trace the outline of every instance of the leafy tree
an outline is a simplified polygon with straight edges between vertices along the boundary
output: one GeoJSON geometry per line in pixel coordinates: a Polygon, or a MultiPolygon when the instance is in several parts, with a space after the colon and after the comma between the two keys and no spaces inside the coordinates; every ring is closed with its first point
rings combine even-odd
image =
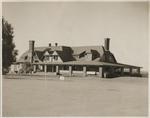
{"type": "Polygon", "coordinates": [[[7,71],[8,73],[8,69],[11,64],[16,61],[16,57],[18,53],[17,49],[16,51],[15,48],[15,44],[13,42],[13,37],[14,37],[13,35],[14,31],[13,33],[13,28],[3,17],[2,20],[2,61],[3,73],[4,75],[7,71]]]}

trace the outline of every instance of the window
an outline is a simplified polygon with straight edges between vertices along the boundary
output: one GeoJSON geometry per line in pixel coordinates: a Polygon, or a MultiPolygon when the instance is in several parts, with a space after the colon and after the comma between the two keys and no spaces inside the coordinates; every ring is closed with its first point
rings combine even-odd
{"type": "Polygon", "coordinates": [[[44,59],[44,61],[47,61],[45,62],[49,61],[49,56],[45,56],[44,59]]]}
{"type": "Polygon", "coordinates": [[[46,60],[49,61],[49,56],[46,56],[46,60]]]}
{"type": "Polygon", "coordinates": [[[28,56],[25,56],[24,59],[27,60],[28,56]]]}
{"type": "Polygon", "coordinates": [[[54,60],[58,60],[58,55],[54,55],[54,60]]]}
{"type": "Polygon", "coordinates": [[[35,63],[40,62],[37,60],[35,60],[35,63]]]}

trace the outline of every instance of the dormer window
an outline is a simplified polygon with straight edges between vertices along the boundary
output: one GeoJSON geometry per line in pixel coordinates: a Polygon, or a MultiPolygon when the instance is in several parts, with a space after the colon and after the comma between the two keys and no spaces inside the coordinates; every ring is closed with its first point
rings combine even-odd
{"type": "Polygon", "coordinates": [[[54,60],[58,60],[58,55],[54,55],[54,60]]]}
{"type": "Polygon", "coordinates": [[[40,62],[37,60],[35,60],[35,63],[40,62]]]}
{"type": "Polygon", "coordinates": [[[28,55],[24,57],[25,60],[29,59],[28,58],[28,55]]]}
{"type": "Polygon", "coordinates": [[[44,61],[49,61],[49,56],[47,54],[44,58],[44,61]]]}

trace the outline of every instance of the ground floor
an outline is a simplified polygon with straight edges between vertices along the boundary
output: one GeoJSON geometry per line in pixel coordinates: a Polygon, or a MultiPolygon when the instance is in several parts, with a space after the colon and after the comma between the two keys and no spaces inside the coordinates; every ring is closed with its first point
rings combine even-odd
{"type": "Polygon", "coordinates": [[[115,66],[105,66],[89,65],[60,65],[54,64],[56,65],[50,64],[33,64],[33,71],[34,73],[39,72],[43,72],[47,73],[48,72],[52,72],[56,74],[56,75],[63,74],[64,72],[71,76],[74,74],[80,73],[81,75],[81,72],[83,76],[87,76],[89,74],[98,75],[103,78],[112,77],[114,77],[120,75],[120,76],[123,75],[135,75],[140,76],[140,68],[136,67],[138,68],[132,67],[125,67],[119,66],[121,67],[115,66]]]}
{"type": "Polygon", "coordinates": [[[134,66],[122,64],[116,63],[98,62],[91,62],[85,61],[83,62],[77,61],[70,62],[56,63],[21,63],[17,63],[13,65],[13,63],[11,66],[10,73],[34,73],[41,72],[45,73],[49,72],[54,73],[57,75],[60,75],[64,73],[62,72],[68,73],[69,76],[72,76],[73,74],[82,73],[83,76],[87,76],[88,74],[92,74],[97,75],[102,78],[106,78],[120,76],[126,75],[133,76],[141,76],[140,71],[141,67],[134,66]]]}

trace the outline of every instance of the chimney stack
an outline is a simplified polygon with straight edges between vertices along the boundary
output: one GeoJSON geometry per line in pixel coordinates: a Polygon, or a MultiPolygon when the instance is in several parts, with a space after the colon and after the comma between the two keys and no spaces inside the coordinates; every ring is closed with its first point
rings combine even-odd
{"type": "Polygon", "coordinates": [[[35,41],[33,40],[29,40],[29,51],[30,55],[31,59],[30,57],[30,62],[33,63],[33,57],[34,49],[34,45],[35,41]]]}
{"type": "Polygon", "coordinates": [[[58,43],[55,43],[56,48],[58,45],[58,43]]]}
{"type": "Polygon", "coordinates": [[[51,47],[51,43],[49,43],[49,47],[51,47]]]}
{"type": "Polygon", "coordinates": [[[104,47],[106,51],[109,51],[109,46],[110,38],[105,38],[104,41],[104,47]]]}

